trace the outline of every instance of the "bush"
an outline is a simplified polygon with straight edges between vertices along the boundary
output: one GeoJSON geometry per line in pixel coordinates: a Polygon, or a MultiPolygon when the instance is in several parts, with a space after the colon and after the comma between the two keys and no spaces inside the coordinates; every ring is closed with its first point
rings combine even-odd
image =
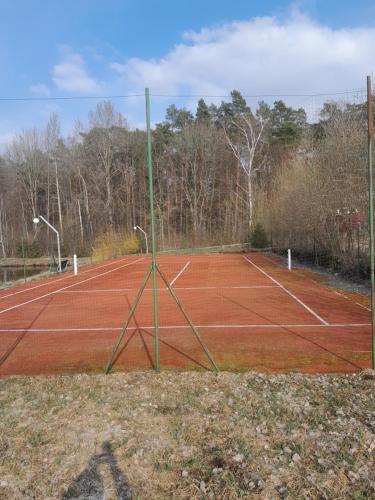
{"type": "Polygon", "coordinates": [[[253,248],[263,248],[267,246],[268,242],[267,236],[262,224],[258,223],[257,223],[255,227],[250,236],[250,242],[253,248]]]}
{"type": "Polygon", "coordinates": [[[112,229],[103,233],[96,238],[93,247],[93,254],[94,260],[99,261],[117,257],[120,253],[118,238],[118,236],[112,229]]]}
{"type": "Polygon", "coordinates": [[[117,233],[113,230],[109,230],[96,238],[94,243],[93,254],[92,253],[94,260],[99,261],[118,257],[125,254],[132,254],[140,252],[141,247],[138,239],[134,235],[121,233],[117,233]]]}
{"type": "Polygon", "coordinates": [[[78,247],[74,253],[76,253],[77,257],[89,257],[91,254],[91,249],[87,246],[85,244],[81,243],[78,247]]]}
{"type": "Polygon", "coordinates": [[[17,246],[17,255],[22,258],[22,257],[29,258],[37,258],[41,256],[41,252],[37,242],[35,241],[34,241],[30,243],[26,241],[24,241],[22,246],[22,242],[19,242],[17,246]],[[23,250],[22,248],[23,245],[23,250]]]}
{"type": "Polygon", "coordinates": [[[134,254],[139,253],[141,249],[141,245],[140,242],[136,236],[131,234],[129,235],[125,235],[124,239],[123,240],[123,244],[122,249],[124,254],[134,254]]]}

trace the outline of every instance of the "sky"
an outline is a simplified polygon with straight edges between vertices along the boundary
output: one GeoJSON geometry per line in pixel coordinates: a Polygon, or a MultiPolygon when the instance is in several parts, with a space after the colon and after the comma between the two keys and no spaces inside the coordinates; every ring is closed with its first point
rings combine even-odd
{"type": "MultiPolygon", "coordinates": [[[[142,94],[146,85],[152,94],[151,111],[153,123],[164,120],[166,106],[172,103],[195,110],[198,96],[227,96],[234,88],[246,95],[251,106],[255,106],[262,96],[270,103],[279,98],[294,106],[304,106],[311,117],[322,102],[336,97],[329,95],[311,97],[311,94],[336,94],[341,99],[360,99],[364,97],[365,77],[375,71],[375,2],[371,0],[303,0],[297,1],[247,0],[107,0],[0,0],[1,23],[0,38],[0,146],[6,144],[19,132],[33,127],[44,128],[52,111],[59,114],[64,135],[71,133],[76,118],[87,123],[87,113],[95,108],[98,99],[22,101],[3,99],[12,98],[93,97],[142,94]]],[[[144,97],[113,99],[116,108],[124,114],[132,128],[145,126],[144,97]]],[[[221,97],[205,97],[206,102],[220,103],[221,97]]]]}

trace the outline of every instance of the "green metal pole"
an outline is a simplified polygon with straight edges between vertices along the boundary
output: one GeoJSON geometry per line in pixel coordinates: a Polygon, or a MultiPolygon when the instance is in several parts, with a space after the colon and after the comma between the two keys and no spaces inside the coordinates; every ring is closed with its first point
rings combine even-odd
{"type": "Polygon", "coordinates": [[[373,123],[372,104],[372,94],[371,77],[367,75],[367,103],[368,125],[368,159],[369,205],[369,226],[370,248],[370,263],[371,285],[371,308],[372,330],[372,368],[375,369],[375,286],[374,263],[375,254],[374,241],[374,218],[373,195],[373,179],[372,156],[373,123]]]}
{"type": "Polygon", "coordinates": [[[152,143],[150,119],[150,108],[149,89],[145,88],[146,108],[147,138],[148,175],[149,179],[149,191],[150,203],[151,225],[152,251],[152,266],[153,292],[154,314],[155,347],[155,368],[158,373],[160,369],[159,356],[158,313],[157,290],[156,261],[156,251],[155,228],[154,203],[153,182],[152,157],[152,143]]]}

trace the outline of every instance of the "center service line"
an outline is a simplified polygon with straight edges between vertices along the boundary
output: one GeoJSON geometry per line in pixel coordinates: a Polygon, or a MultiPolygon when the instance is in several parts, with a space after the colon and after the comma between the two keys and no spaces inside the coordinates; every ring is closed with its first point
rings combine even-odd
{"type": "Polygon", "coordinates": [[[186,269],[189,266],[190,262],[189,260],[182,269],[172,281],[170,284],[171,287],[175,282],[181,275],[186,269]]]}

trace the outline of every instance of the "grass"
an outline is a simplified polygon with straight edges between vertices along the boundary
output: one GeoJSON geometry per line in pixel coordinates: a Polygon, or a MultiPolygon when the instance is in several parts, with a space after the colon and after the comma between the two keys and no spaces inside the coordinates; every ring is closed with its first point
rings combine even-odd
{"type": "Polygon", "coordinates": [[[241,498],[344,498],[369,499],[375,496],[374,434],[375,426],[373,397],[375,381],[362,375],[325,376],[280,375],[249,373],[224,373],[218,374],[189,372],[171,373],[134,372],[110,375],[82,375],[47,377],[13,377],[0,380],[0,499],[43,498],[138,498],[142,499],[241,498]]]}

